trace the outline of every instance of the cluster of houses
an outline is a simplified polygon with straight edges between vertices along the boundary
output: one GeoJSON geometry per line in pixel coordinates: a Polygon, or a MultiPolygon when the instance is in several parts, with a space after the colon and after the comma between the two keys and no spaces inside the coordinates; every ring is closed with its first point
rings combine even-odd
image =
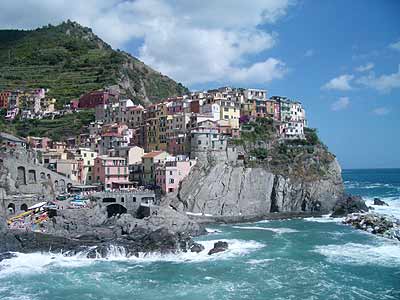
{"type": "Polygon", "coordinates": [[[123,98],[116,92],[109,90],[96,91],[85,94],[78,100],[71,101],[70,107],[74,109],[94,109],[96,118],[90,125],[87,133],[78,135],[61,142],[44,137],[27,137],[27,145],[41,153],[42,163],[47,167],[67,176],[72,180],[81,184],[100,184],[107,190],[117,190],[130,189],[140,186],[156,186],[161,188],[164,193],[174,192],[196,163],[199,153],[210,151],[226,151],[229,139],[239,138],[241,125],[258,118],[268,118],[272,120],[280,137],[284,139],[303,139],[306,122],[305,112],[300,102],[290,100],[286,98],[275,96],[268,98],[266,90],[223,87],[202,92],[195,92],[184,96],[166,99],[146,107],[135,104],[132,100],[123,98]]]}
{"type": "Polygon", "coordinates": [[[41,118],[50,116],[56,112],[55,106],[56,100],[45,95],[49,90],[42,88],[35,89],[24,89],[6,90],[0,91],[0,109],[6,110],[5,120],[14,120],[18,115],[22,119],[30,119],[41,118]]]}

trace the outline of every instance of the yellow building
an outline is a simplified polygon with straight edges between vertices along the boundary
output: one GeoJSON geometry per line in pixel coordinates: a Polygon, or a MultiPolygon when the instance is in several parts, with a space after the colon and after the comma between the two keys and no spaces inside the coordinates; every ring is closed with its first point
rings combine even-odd
{"type": "Polygon", "coordinates": [[[221,106],[220,113],[220,120],[222,120],[227,123],[230,127],[234,129],[238,129],[239,128],[240,108],[240,104],[236,102],[228,100],[220,100],[220,108],[221,106]]]}

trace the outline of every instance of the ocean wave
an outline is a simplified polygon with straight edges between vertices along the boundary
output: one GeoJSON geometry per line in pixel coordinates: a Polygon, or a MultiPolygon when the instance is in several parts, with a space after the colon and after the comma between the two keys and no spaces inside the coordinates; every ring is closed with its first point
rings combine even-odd
{"type": "Polygon", "coordinates": [[[259,230],[270,231],[278,234],[291,233],[295,233],[300,231],[297,231],[297,230],[289,228],[278,228],[266,227],[248,226],[232,226],[232,228],[247,230],[259,230]]]}
{"type": "Polygon", "coordinates": [[[392,189],[400,192],[400,186],[388,183],[374,182],[365,182],[349,181],[345,181],[343,182],[346,188],[351,189],[376,189],[381,188],[392,189]]]}
{"type": "Polygon", "coordinates": [[[251,259],[246,262],[246,263],[252,265],[258,265],[262,264],[261,265],[269,263],[275,260],[276,259],[251,259]]]}
{"type": "Polygon", "coordinates": [[[217,229],[209,228],[205,228],[206,232],[209,234],[213,234],[222,233],[222,231],[217,229]]]}
{"type": "Polygon", "coordinates": [[[326,223],[340,223],[345,219],[343,218],[331,218],[329,214],[318,217],[312,217],[304,218],[303,220],[311,222],[326,223]]]}
{"type": "Polygon", "coordinates": [[[373,212],[389,216],[392,216],[398,219],[400,219],[400,198],[398,197],[381,197],[379,198],[388,204],[388,206],[384,205],[374,205],[374,198],[372,197],[364,197],[364,199],[367,205],[373,208],[373,212]]]}
{"type": "Polygon", "coordinates": [[[252,240],[222,239],[218,240],[199,241],[206,249],[199,253],[189,252],[182,252],[174,254],[144,253],[140,253],[138,257],[134,256],[128,257],[125,251],[122,247],[111,247],[106,258],[99,258],[90,259],[86,257],[86,251],[73,256],[66,256],[62,254],[44,253],[33,253],[27,254],[15,252],[16,256],[10,259],[3,260],[0,264],[0,277],[7,276],[13,274],[25,274],[40,273],[44,272],[50,268],[57,267],[67,267],[74,268],[81,267],[100,262],[109,261],[124,261],[134,263],[152,263],[156,262],[191,263],[201,262],[213,260],[223,260],[245,255],[264,247],[266,245],[252,240]],[[208,251],[213,248],[215,242],[222,240],[228,242],[229,246],[227,251],[208,256],[208,251]]]}
{"type": "Polygon", "coordinates": [[[390,267],[396,267],[400,266],[400,243],[394,242],[385,242],[378,245],[370,245],[353,243],[349,243],[338,245],[332,245],[316,246],[312,251],[320,254],[326,257],[329,262],[333,263],[344,264],[367,265],[373,264],[376,265],[380,265],[390,267]]]}

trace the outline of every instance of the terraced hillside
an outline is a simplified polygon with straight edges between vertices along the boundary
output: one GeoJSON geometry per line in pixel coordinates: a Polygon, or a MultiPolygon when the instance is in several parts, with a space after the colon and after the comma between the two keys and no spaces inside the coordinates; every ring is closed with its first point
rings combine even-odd
{"type": "Polygon", "coordinates": [[[83,27],[75,22],[68,21],[56,26],[49,25],[38,29],[26,31],[22,30],[0,30],[0,89],[45,87],[50,89],[50,95],[58,100],[59,107],[73,98],[78,98],[82,93],[112,85],[118,86],[123,94],[138,102],[146,104],[161,98],[183,94],[189,91],[182,84],[178,83],[145,65],[144,63],[124,52],[113,49],[94,34],[90,28],[83,27]]]}
{"type": "Polygon", "coordinates": [[[0,110],[0,132],[4,131],[15,135],[24,137],[28,136],[49,137],[56,141],[60,141],[70,137],[73,137],[81,133],[87,133],[90,122],[94,121],[94,110],[86,110],[66,115],[52,119],[28,120],[16,120],[9,122],[4,120],[4,113],[6,112],[0,110]]]}

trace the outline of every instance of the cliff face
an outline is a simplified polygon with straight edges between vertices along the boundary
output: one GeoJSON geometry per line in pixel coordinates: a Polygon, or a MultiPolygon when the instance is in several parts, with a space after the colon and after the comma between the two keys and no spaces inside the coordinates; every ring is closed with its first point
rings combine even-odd
{"type": "Polygon", "coordinates": [[[335,158],[325,166],[326,173],[318,177],[305,177],[285,175],[277,175],[264,166],[247,167],[241,162],[223,153],[207,153],[194,168],[187,179],[183,181],[177,194],[172,197],[171,205],[188,212],[208,214],[215,216],[264,216],[274,212],[285,213],[312,212],[323,213],[331,211],[338,199],[343,196],[344,190],[341,175],[341,169],[335,158]]]}

